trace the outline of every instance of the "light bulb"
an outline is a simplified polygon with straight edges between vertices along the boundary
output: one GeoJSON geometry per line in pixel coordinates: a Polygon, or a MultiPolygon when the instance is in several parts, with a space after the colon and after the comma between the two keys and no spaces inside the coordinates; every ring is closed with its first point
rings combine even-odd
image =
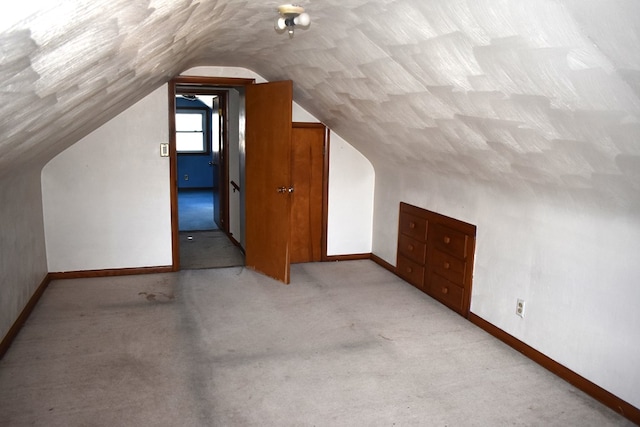
{"type": "Polygon", "coordinates": [[[305,13],[301,13],[301,14],[294,18],[294,23],[301,26],[305,27],[309,25],[310,23],[310,18],[309,14],[305,13]]]}
{"type": "Polygon", "coordinates": [[[280,30],[284,30],[287,26],[285,20],[286,19],[282,17],[278,19],[276,23],[276,29],[280,30]]]}

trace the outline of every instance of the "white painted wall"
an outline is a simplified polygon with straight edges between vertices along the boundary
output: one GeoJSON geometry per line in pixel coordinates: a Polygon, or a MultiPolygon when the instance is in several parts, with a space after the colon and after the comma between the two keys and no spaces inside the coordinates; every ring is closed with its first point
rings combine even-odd
{"type": "MultiPolygon", "coordinates": [[[[163,86],[51,160],[42,171],[43,206],[49,271],[53,272],[171,265],[170,198],[169,159],[159,157],[159,143],[168,141],[168,112],[167,85],[163,86]]],[[[373,169],[368,161],[339,136],[332,135],[330,178],[328,243],[330,255],[366,253],[371,251],[371,226],[373,190],[373,169]]],[[[194,75],[249,76],[261,81],[260,77],[246,70],[209,68],[199,68],[194,75]]],[[[294,110],[294,121],[318,121],[298,105],[294,110]]],[[[243,235],[238,229],[240,219],[232,218],[231,231],[243,235]]],[[[233,217],[240,206],[232,200],[231,208],[233,217]]],[[[231,174],[239,174],[238,170],[232,168],[231,174]]]]}
{"type": "MultiPolygon", "coordinates": [[[[242,181],[240,173],[240,165],[238,161],[240,157],[240,143],[244,144],[245,135],[238,120],[229,120],[229,149],[228,151],[229,159],[235,159],[229,162],[229,181],[233,181],[239,185],[242,181]]],[[[244,229],[241,224],[242,223],[240,192],[234,191],[232,186],[228,183],[226,183],[229,196],[229,232],[238,243],[239,241],[244,248],[244,229]]],[[[236,117],[240,114],[240,102],[244,103],[243,99],[241,100],[240,94],[237,90],[233,89],[229,91],[229,118],[236,117]]]]}
{"type": "Polygon", "coordinates": [[[373,252],[395,265],[397,235],[398,203],[403,201],[475,224],[477,228],[477,241],[471,311],[586,378],[635,406],[640,406],[640,314],[637,306],[640,296],[640,267],[638,263],[638,243],[640,239],[640,224],[636,213],[615,212],[605,205],[600,209],[578,205],[571,200],[504,189],[470,181],[459,181],[428,174],[412,174],[404,169],[376,167],[376,186],[373,252]],[[515,305],[518,298],[526,300],[526,311],[524,320],[515,315],[515,305]]]}
{"type": "Polygon", "coordinates": [[[334,255],[370,253],[372,248],[373,204],[374,199],[375,173],[372,164],[359,152],[338,135],[332,133],[330,141],[330,160],[329,183],[327,255],[334,255]]]}
{"type": "Polygon", "coordinates": [[[160,157],[160,143],[168,143],[168,88],[164,85],[51,160],[42,170],[42,185],[45,229],[49,271],[53,272],[171,265],[170,198],[169,157],[160,157]]]}
{"type": "Polygon", "coordinates": [[[0,182],[0,341],[5,336],[39,285],[47,275],[47,271],[45,240],[42,216],[42,202],[39,167],[33,168],[3,176],[0,182]]]}

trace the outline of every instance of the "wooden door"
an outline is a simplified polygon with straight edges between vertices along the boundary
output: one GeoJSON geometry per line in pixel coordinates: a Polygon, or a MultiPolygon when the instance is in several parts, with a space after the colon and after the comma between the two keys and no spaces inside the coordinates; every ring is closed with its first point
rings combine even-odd
{"type": "Polygon", "coordinates": [[[292,81],[283,81],[252,85],[246,87],[245,196],[245,260],[246,266],[285,283],[290,282],[290,232],[291,166],[292,98],[292,81]]]}
{"type": "Polygon", "coordinates": [[[324,169],[325,139],[326,127],[319,123],[293,123],[292,136],[292,179],[294,190],[292,194],[291,219],[291,249],[290,263],[314,262],[321,261],[323,209],[324,169]]]}

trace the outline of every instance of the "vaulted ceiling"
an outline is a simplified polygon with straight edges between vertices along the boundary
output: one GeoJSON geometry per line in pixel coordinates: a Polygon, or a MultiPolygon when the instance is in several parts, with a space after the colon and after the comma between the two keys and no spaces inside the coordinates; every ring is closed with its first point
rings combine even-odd
{"type": "Polygon", "coordinates": [[[0,17],[0,176],[22,167],[41,167],[52,157],[183,70],[198,65],[246,66],[270,80],[293,79],[295,100],[355,146],[377,166],[412,167],[433,174],[532,191],[547,191],[578,198],[583,194],[596,195],[598,200],[631,210],[640,207],[640,1],[634,0],[351,0],[301,1],[313,20],[308,30],[297,29],[294,39],[273,30],[279,1],[197,0],[38,0],[16,3],[0,17]]]}

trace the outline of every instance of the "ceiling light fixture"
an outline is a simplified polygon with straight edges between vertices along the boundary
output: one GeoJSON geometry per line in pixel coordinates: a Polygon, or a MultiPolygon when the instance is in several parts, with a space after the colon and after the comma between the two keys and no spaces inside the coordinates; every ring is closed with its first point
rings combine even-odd
{"type": "Polygon", "coordinates": [[[304,12],[304,8],[298,5],[290,4],[285,4],[278,7],[278,11],[280,15],[275,26],[276,31],[281,32],[287,31],[290,37],[293,37],[294,33],[294,27],[297,25],[303,27],[308,27],[310,24],[310,16],[304,12]]]}

